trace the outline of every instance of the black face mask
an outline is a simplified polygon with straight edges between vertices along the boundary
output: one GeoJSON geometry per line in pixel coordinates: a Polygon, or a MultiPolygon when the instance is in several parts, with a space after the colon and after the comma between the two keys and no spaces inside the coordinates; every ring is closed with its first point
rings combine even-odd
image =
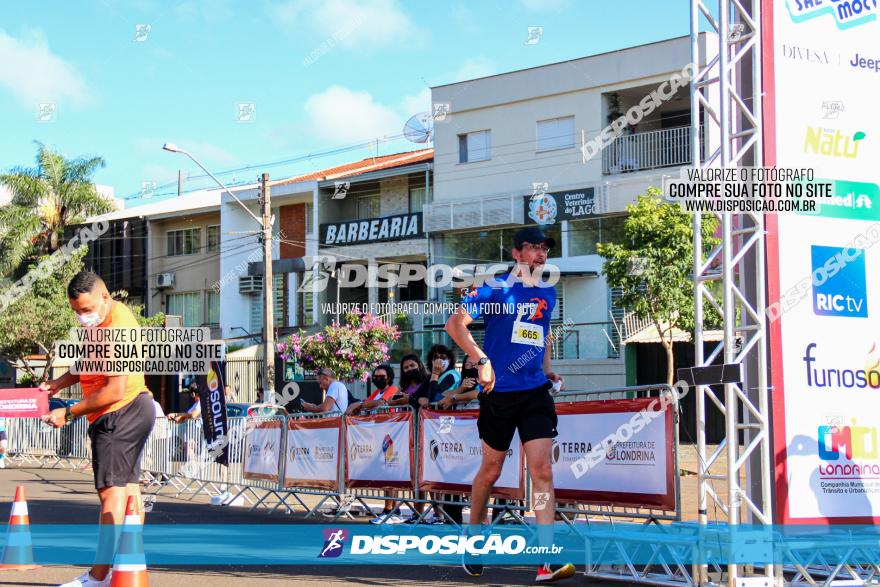
{"type": "Polygon", "coordinates": [[[472,379],[478,380],[478,369],[475,368],[471,369],[463,369],[461,374],[462,376],[462,380],[469,378],[474,378],[472,379]]]}
{"type": "Polygon", "coordinates": [[[388,379],[385,377],[373,377],[372,382],[376,387],[380,389],[384,389],[388,384],[388,379]]]}
{"type": "Polygon", "coordinates": [[[422,375],[418,369],[411,369],[403,372],[403,379],[408,383],[420,383],[422,379],[422,375]]]}

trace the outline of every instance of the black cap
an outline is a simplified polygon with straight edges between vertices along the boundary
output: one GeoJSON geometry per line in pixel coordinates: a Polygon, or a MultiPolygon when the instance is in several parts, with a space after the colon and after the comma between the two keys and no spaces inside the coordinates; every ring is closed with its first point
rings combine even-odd
{"type": "Polygon", "coordinates": [[[554,238],[546,236],[539,228],[532,226],[519,229],[513,236],[514,248],[521,249],[523,243],[527,242],[531,244],[535,244],[546,243],[550,248],[554,248],[557,245],[554,238]]]}

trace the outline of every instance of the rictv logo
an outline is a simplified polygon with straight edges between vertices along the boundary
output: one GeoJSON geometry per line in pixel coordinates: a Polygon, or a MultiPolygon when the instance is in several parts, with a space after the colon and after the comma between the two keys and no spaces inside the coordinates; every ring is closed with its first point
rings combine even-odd
{"type": "Polygon", "coordinates": [[[811,245],[811,256],[813,276],[813,310],[815,315],[826,316],[856,317],[863,318],[868,317],[866,287],[865,249],[811,245]]]}

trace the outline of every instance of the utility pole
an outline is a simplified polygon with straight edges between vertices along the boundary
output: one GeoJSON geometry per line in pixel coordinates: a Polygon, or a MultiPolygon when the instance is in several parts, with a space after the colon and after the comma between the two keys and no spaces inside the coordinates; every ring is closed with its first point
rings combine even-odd
{"type": "Polygon", "coordinates": [[[265,366],[263,387],[264,391],[264,397],[261,401],[265,403],[274,403],[275,355],[275,347],[273,305],[273,293],[272,250],[272,227],[269,174],[264,172],[261,177],[262,233],[264,260],[264,282],[263,286],[264,294],[264,335],[265,345],[264,350],[265,366]]]}

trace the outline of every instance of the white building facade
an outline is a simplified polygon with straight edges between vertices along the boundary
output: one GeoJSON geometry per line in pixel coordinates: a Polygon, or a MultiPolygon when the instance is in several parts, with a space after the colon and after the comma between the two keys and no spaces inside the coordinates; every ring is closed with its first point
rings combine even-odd
{"type": "MultiPolygon", "coordinates": [[[[690,104],[687,84],[585,163],[582,144],[595,138],[606,126],[682,70],[690,62],[690,39],[683,37],[604,54],[432,88],[434,112],[435,176],[433,198],[424,211],[425,228],[430,237],[433,262],[449,264],[511,262],[512,234],[522,226],[538,224],[557,241],[548,261],[558,266],[563,276],[557,287],[559,303],[553,315],[554,325],[569,324],[555,349],[557,370],[566,375],[569,389],[609,388],[626,385],[621,338],[625,338],[623,312],[614,305],[613,294],[602,275],[603,260],[596,252],[597,243],[622,241],[626,206],[652,186],[661,187],[663,175],[677,175],[681,166],[690,164],[690,104]]],[[[449,299],[458,294],[448,290],[440,295],[449,299]]]]}

